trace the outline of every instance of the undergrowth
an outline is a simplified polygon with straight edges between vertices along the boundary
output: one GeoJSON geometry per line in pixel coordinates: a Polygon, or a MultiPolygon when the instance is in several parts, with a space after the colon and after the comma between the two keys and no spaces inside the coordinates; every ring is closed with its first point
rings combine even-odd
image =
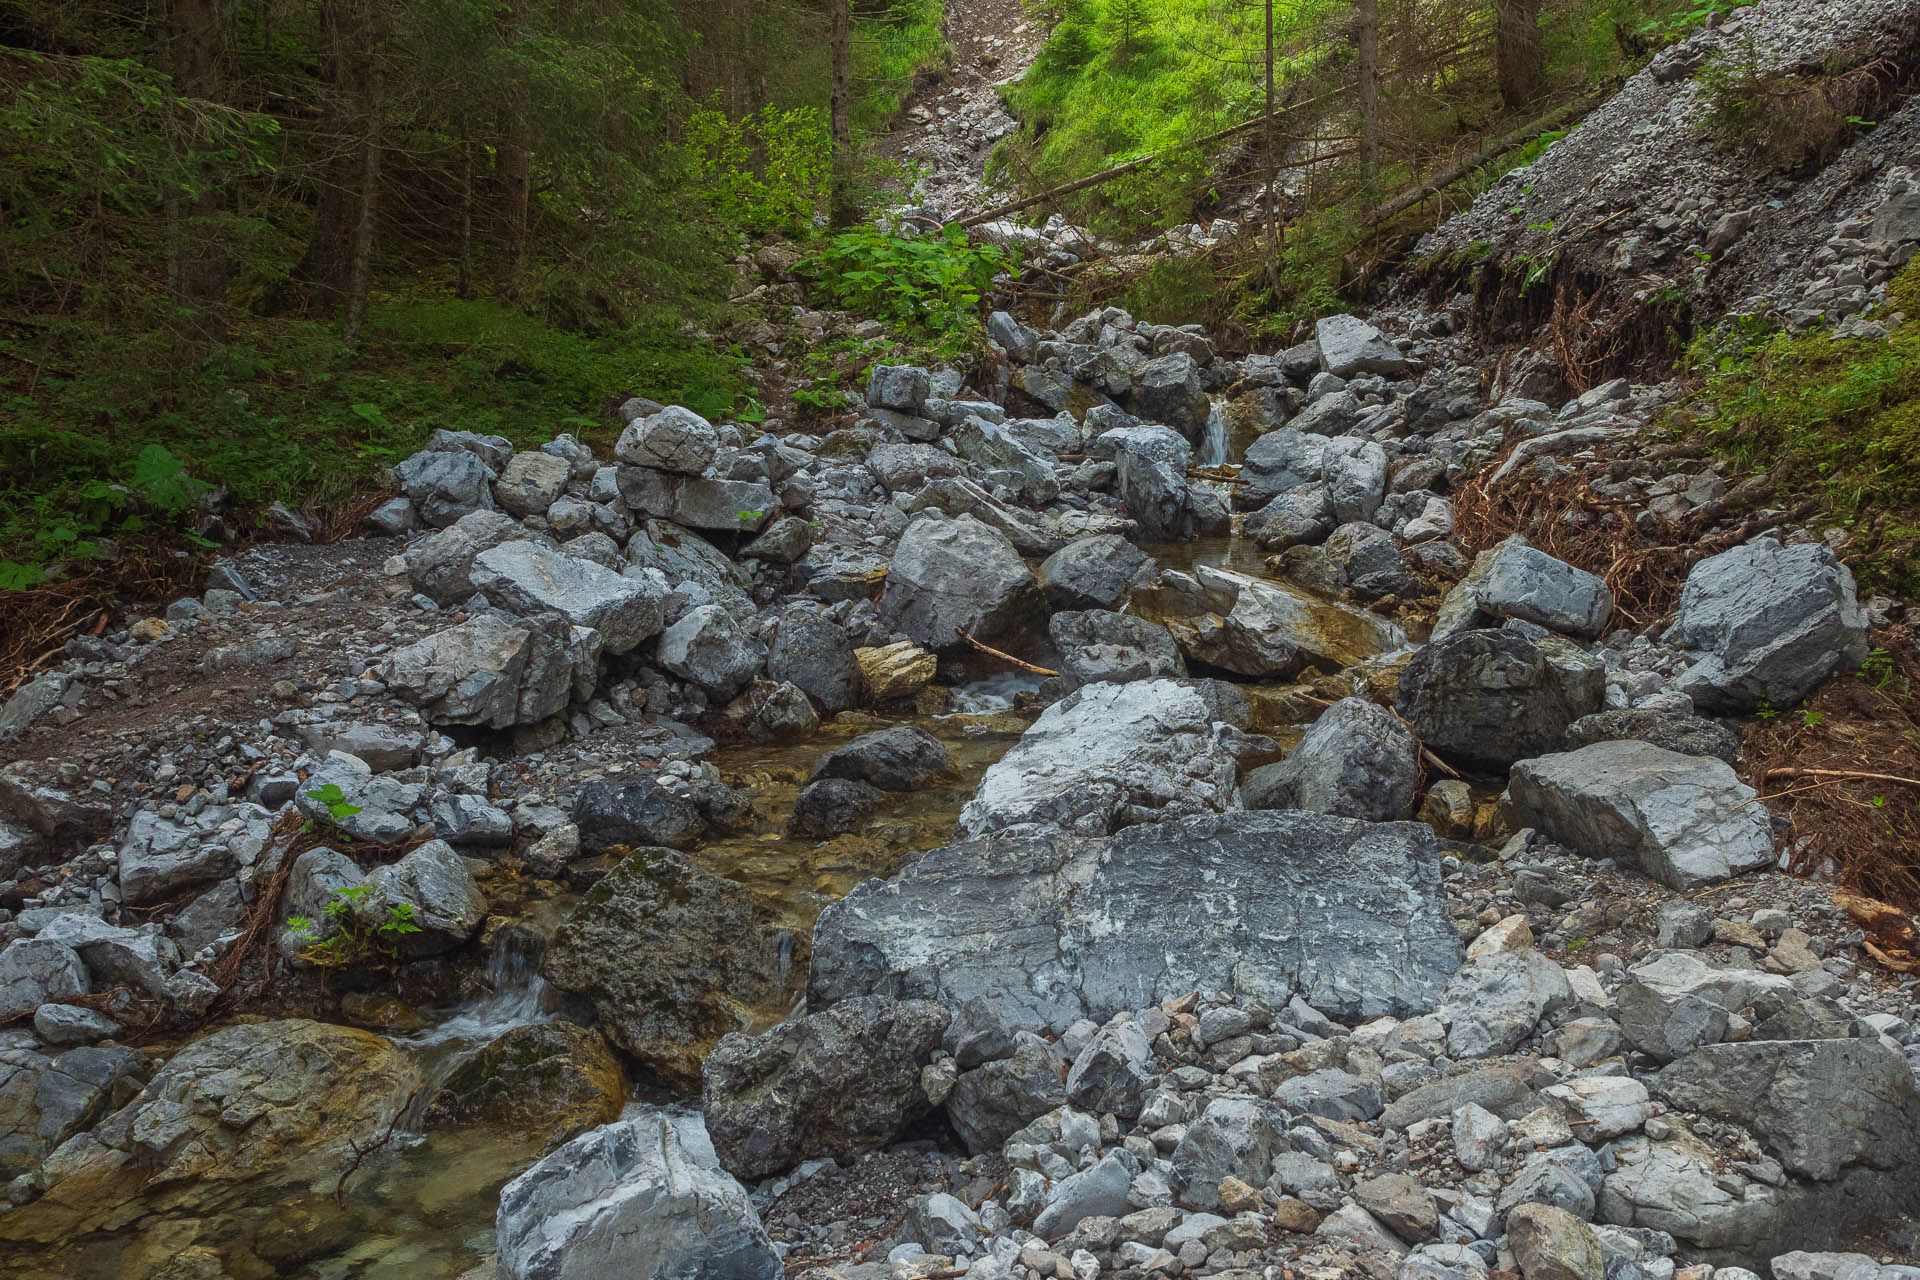
{"type": "Polygon", "coordinates": [[[1854,545],[1845,553],[1865,588],[1920,595],[1920,349],[1920,261],[1907,266],[1890,286],[1893,307],[1911,318],[1885,338],[1835,338],[1825,332],[1764,334],[1748,324],[1697,340],[1687,362],[1703,379],[1682,408],[1680,421],[1702,429],[1709,449],[1734,459],[1744,470],[1768,475],[1772,487],[1784,495],[1817,495],[1822,516],[1852,531],[1854,545]]]}
{"type": "Polygon", "coordinates": [[[598,338],[565,332],[499,303],[441,298],[379,306],[357,356],[345,348],[334,325],[310,320],[249,318],[200,365],[174,374],[121,339],[64,333],[55,364],[29,363],[13,334],[0,341],[0,355],[13,356],[4,400],[0,400],[0,587],[26,587],[106,551],[99,540],[172,528],[184,535],[218,532],[203,501],[219,493],[229,511],[279,499],[297,507],[334,505],[377,485],[381,470],[402,459],[440,427],[503,435],[525,447],[568,431],[605,447],[612,431],[603,408],[629,394],[680,403],[711,416],[757,416],[734,351],[682,334],[673,314],[598,338]]]}

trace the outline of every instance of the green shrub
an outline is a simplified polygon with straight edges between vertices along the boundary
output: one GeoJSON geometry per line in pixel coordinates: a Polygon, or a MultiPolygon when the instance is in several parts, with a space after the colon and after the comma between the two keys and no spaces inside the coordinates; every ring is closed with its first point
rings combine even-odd
{"type": "Polygon", "coordinates": [[[914,337],[931,341],[937,351],[956,356],[976,346],[983,327],[979,311],[983,299],[997,274],[1019,270],[1011,256],[998,246],[972,241],[964,228],[951,224],[935,235],[904,235],[865,225],[833,237],[821,251],[800,266],[837,305],[897,325],[914,337]]]}

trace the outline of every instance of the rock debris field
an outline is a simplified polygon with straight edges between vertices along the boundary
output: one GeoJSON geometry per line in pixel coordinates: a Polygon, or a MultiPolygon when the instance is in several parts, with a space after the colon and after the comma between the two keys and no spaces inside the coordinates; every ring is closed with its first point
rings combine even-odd
{"type": "MultiPolygon", "coordinates": [[[[1677,387],[1617,379],[1575,395],[1523,376],[1487,386],[1467,299],[1403,295],[1271,354],[1221,355],[1203,334],[1104,309],[1037,328],[996,311],[984,373],[882,364],[823,433],[710,421],[684,407],[629,400],[609,455],[564,434],[536,449],[451,430],[396,467],[396,493],[346,542],[261,545],[218,563],[204,592],[72,642],[0,714],[0,1274],[878,1280],[1173,1279],[1894,1280],[1920,1255],[1920,983],[1876,964],[1829,878],[1786,874],[1796,846],[1739,771],[1742,726],[1859,669],[1904,602],[1865,597],[1821,532],[1780,521],[1694,560],[1663,616],[1626,618],[1605,581],[1515,536],[1462,545],[1455,503],[1470,484],[1587,475],[1642,530],[1710,517],[1736,477],[1714,464],[1639,459],[1677,387]]],[[[1920,241],[1902,177],[1883,174],[1826,214],[1868,264],[1904,264],[1920,241]]],[[[1879,317],[1885,284],[1866,275],[1831,320],[1879,317]]]]}

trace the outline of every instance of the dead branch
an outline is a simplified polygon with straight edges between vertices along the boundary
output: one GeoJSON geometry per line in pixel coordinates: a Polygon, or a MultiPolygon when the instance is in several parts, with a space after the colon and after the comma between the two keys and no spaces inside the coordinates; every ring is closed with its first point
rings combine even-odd
{"type": "Polygon", "coordinates": [[[1029,663],[983,643],[957,625],[954,629],[956,635],[974,649],[1004,661],[1030,673],[1052,677],[1061,675],[1059,671],[1046,668],[1029,663]]]}
{"type": "Polygon", "coordinates": [[[1820,777],[1842,780],[1881,781],[1920,788],[1920,779],[1871,772],[1792,767],[1779,767],[1768,770],[1764,776],[1769,779],[1780,777],[1820,777]]]}
{"type": "Polygon", "coordinates": [[[379,1138],[363,1147],[357,1140],[348,1139],[353,1157],[341,1174],[336,1185],[334,1196],[337,1208],[345,1211],[345,1187],[348,1180],[359,1168],[366,1157],[386,1147],[392,1140],[402,1119],[408,1114],[419,1091],[417,1087],[411,1092],[395,1113],[379,1138]]]}
{"type": "Polygon", "coordinates": [[[1601,101],[1605,93],[1583,96],[1529,122],[1518,129],[1484,146],[1477,152],[1460,162],[1440,171],[1413,188],[1380,204],[1361,218],[1362,226],[1371,226],[1391,218],[1429,198],[1545,132],[1583,116],[1601,101]]]}

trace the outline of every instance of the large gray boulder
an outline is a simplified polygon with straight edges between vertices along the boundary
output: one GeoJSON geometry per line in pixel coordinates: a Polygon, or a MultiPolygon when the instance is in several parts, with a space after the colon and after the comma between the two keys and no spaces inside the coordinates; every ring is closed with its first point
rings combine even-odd
{"type": "Polygon", "coordinates": [[[955,1009],[979,995],[1011,1026],[1062,1030],[1082,1017],[1101,1021],[1192,990],[1237,990],[1281,1006],[1295,993],[1332,1017],[1406,1016],[1431,1009],[1461,960],[1461,943],[1448,915],[1433,832],[1421,823],[1376,824],[1293,811],[1203,817],[1132,827],[1105,841],[1018,831],[929,851],[889,881],[870,881],[824,911],[816,927],[808,996],[812,1009],[868,993],[937,1000],[955,1009]]]}
{"type": "Polygon", "coordinates": [[[689,528],[756,534],[779,509],[780,503],[764,480],[733,480],[668,472],[649,467],[622,465],[617,470],[616,482],[619,494],[635,514],[667,520],[689,528]]]}
{"type": "Polygon", "coordinates": [[[485,612],[394,652],[380,668],[387,686],[419,708],[430,723],[484,726],[498,730],[541,721],[564,709],[575,687],[576,667],[584,662],[590,670],[598,652],[589,654],[566,620],[552,613],[516,620],[485,612]]]}
{"type": "Polygon", "coordinates": [[[1784,546],[1768,537],[1700,561],[1689,573],[1667,642],[1688,651],[1695,661],[1676,681],[1702,708],[1718,711],[1751,711],[1763,704],[1786,708],[1808,696],[1830,675],[1859,666],[1868,656],[1867,621],[1856,600],[1853,575],[1823,544],[1784,546]]]}
{"type": "Polygon", "coordinates": [[[998,1152],[1009,1137],[1032,1121],[1066,1104],[1064,1077],[1069,1069],[1054,1046],[1029,1031],[1014,1032],[1009,1054],[961,1072],[945,1104],[950,1123],[971,1152],[998,1152]]]}
{"type": "Polygon", "coordinates": [[[918,518],[904,532],[892,559],[878,611],[883,622],[918,643],[939,649],[956,644],[961,631],[991,640],[1031,620],[1041,607],[1037,582],[1009,539],[969,515],[952,519],[918,518]]]}
{"type": "Polygon", "coordinates": [[[1131,395],[1133,409],[1144,421],[1168,425],[1190,440],[1196,440],[1205,426],[1210,410],[1209,399],[1202,385],[1198,366],[1190,354],[1175,352],[1152,359],[1132,378],[1131,395]]]}
{"type": "Polygon", "coordinates": [[[1573,721],[1599,710],[1604,693],[1604,666],[1571,643],[1556,636],[1536,639],[1511,629],[1463,631],[1422,647],[1409,662],[1399,683],[1398,710],[1411,724],[1422,743],[1446,758],[1473,767],[1494,769],[1559,750],[1573,721]]]}
{"type": "Polygon", "coordinates": [[[1682,755],[1639,740],[1615,740],[1516,763],[1509,778],[1509,814],[1515,826],[1531,826],[1591,857],[1610,857],[1634,863],[1648,876],[1675,889],[1689,890],[1767,865],[1775,857],[1769,816],[1752,788],[1743,784],[1723,760],[1682,755]]]}
{"type": "Polygon", "coordinates": [[[931,479],[958,477],[965,474],[968,468],[959,457],[934,445],[923,443],[882,441],[869,452],[866,463],[876,482],[889,492],[916,492],[931,479]]]}
{"type": "Polygon", "coordinates": [[[42,1004],[62,1001],[87,994],[90,989],[88,972],[79,955],[73,948],[55,940],[34,938],[16,938],[0,951],[0,1021],[8,1021],[33,1012],[42,1004]]]}
{"type": "Polygon", "coordinates": [[[1666,1061],[1722,1041],[1729,1033],[1733,1017],[1746,1009],[1763,1019],[1795,995],[1789,979],[1749,969],[1720,967],[1693,951],[1667,951],[1654,953],[1628,971],[1629,979],[1617,993],[1619,1023],[1628,1042],[1657,1060],[1666,1061]]]}
{"type": "Polygon", "coordinates": [[[1134,1017],[1116,1018],[1100,1030],[1077,1055],[1065,1081],[1069,1103],[1094,1115],[1112,1114],[1126,1122],[1138,1117],[1148,1092],[1157,1078],[1148,1036],[1142,1022],[1134,1017]]]}
{"type": "Polygon", "coordinates": [[[1448,985],[1438,1011],[1449,1024],[1447,1047],[1448,1055],[1458,1060],[1494,1057],[1511,1052],[1530,1035],[1542,1019],[1568,1006],[1573,1000],[1573,990],[1563,970],[1553,960],[1529,947],[1480,957],[1458,971],[1448,985]]]}
{"type": "Polygon", "coordinates": [[[1049,636],[1061,655],[1062,676],[1073,687],[1093,683],[1117,683],[1186,675],[1186,666],[1172,637],[1165,628],[1136,616],[1101,610],[1054,613],[1049,621],[1049,636]]]}
{"type": "Polygon", "coordinates": [[[1377,328],[1356,316],[1340,314],[1322,317],[1316,322],[1315,333],[1324,369],[1344,379],[1359,373],[1373,373],[1397,377],[1409,371],[1411,362],[1377,328]]]}
{"type": "Polygon", "coordinates": [[[796,604],[779,613],[765,665],[769,679],[795,684],[828,714],[846,711],[860,702],[861,678],[853,641],[846,629],[811,606],[796,604]]]}
{"type": "Polygon", "coordinates": [[[1343,523],[1372,521],[1385,496],[1388,474],[1387,457],[1381,445],[1364,437],[1345,436],[1329,439],[1325,446],[1325,481],[1335,520],[1343,523]]]}
{"type": "Polygon", "coordinates": [[[1241,786],[1247,809],[1296,809],[1375,821],[1391,821],[1409,816],[1419,775],[1418,744],[1403,722],[1390,711],[1363,698],[1345,698],[1324,711],[1285,760],[1256,769],[1241,786]]]}
{"type": "Polygon", "coordinates": [[[1048,557],[1041,566],[1040,581],[1049,606],[1057,611],[1114,610],[1124,605],[1137,575],[1149,560],[1131,541],[1117,534],[1102,534],[1076,540],[1048,557]]]}
{"type": "Polygon", "coordinates": [[[480,510],[467,514],[448,527],[428,535],[411,544],[402,555],[412,588],[443,605],[465,601],[476,590],[469,576],[476,557],[486,550],[511,542],[528,540],[531,534],[508,514],[492,510],[480,510]]]}
{"type": "Polygon", "coordinates": [[[466,450],[430,450],[406,458],[396,469],[404,494],[412,501],[422,520],[433,528],[445,528],[473,511],[495,509],[492,485],[496,473],[476,454],[466,450]]]}
{"type": "MultiPolygon", "coordinates": [[[[24,1046],[0,1050],[0,1176],[10,1180],[33,1170],[47,1154],[106,1115],[117,1090],[138,1089],[148,1068],[144,1053],[129,1046],[98,1047],[88,1046],[58,1052],[51,1048],[39,1053],[24,1046]]],[[[47,1003],[34,1021],[36,1033],[47,1039],[42,1029],[51,1019],[67,1025],[105,1018],[97,1010],[47,1003]]],[[[116,1027],[109,1019],[105,1035],[113,1035],[116,1027]]],[[[89,1039],[103,1038],[96,1030],[87,1034],[89,1039]]]]}
{"type": "Polygon", "coordinates": [[[600,633],[606,653],[624,654],[661,630],[663,590],[650,579],[625,576],[540,542],[514,541],[493,547],[476,555],[469,571],[470,582],[493,602],[521,615],[555,612],[577,626],[590,627],[600,633]]]}
{"type": "Polygon", "coordinates": [[[908,791],[921,789],[953,773],[955,766],[950,754],[940,741],[918,726],[898,726],[865,734],[819,758],[812,773],[815,779],[841,778],[862,781],[885,791],[908,791]]]}
{"type": "Polygon", "coordinates": [[[417,957],[445,952],[472,937],[486,918],[487,903],[464,859],[443,840],[433,840],[407,853],[397,862],[370,872],[364,883],[372,890],[353,904],[355,917],[381,947],[390,945],[404,955],[417,957]],[[383,938],[377,930],[389,922],[396,907],[419,932],[383,938]]]}
{"type": "Polygon", "coordinates": [[[1264,1185],[1272,1171],[1274,1152],[1285,1149],[1285,1137],[1275,1131],[1273,1114],[1261,1099],[1228,1095],[1207,1101],[1204,1112],[1189,1125],[1171,1155],[1171,1188],[1183,1204],[1201,1210],[1219,1208],[1219,1183],[1231,1176],[1256,1187],[1264,1185]]]}
{"type": "MultiPolygon", "coordinates": [[[[750,595],[752,580],[745,570],[700,535],[664,519],[646,519],[639,522],[627,544],[628,573],[657,569],[673,587],[673,595],[689,602],[682,609],[702,603],[717,603],[742,624],[752,624],[759,612],[750,595]]],[[[678,621],[679,612],[668,614],[665,621],[678,621]]]]}
{"type": "Polygon", "coordinates": [[[1044,505],[1058,496],[1060,487],[1051,460],[1033,453],[1005,428],[977,416],[968,416],[949,436],[959,455],[984,470],[987,484],[1002,485],[1013,493],[1018,501],[1034,506],[1044,505]]]}
{"type": "Polygon", "coordinates": [[[1764,1040],[1703,1046],[1663,1068],[1649,1082],[1654,1092],[1678,1108],[1737,1123],[1753,1131],[1790,1172],[1821,1181],[1835,1180],[1849,1165],[1864,1165],[1883,1170],[1910,1168],[1915,1162],[1914,1136],[1920,1133],[1920,1095],[1905,1056],[1876,1038],[1808,1040],[1764,1040]]]}
{"type": "Polygon", "coordinates": [[[547,1156],[503,1187],[495,1221],[500,1274],[515,1280],[773,1280],[783,1269],[756,1211],[739,1183],[715,1164],[712,1153],[661,1114],[650,1114],[589,1130],[547,1156]]]}
{"type": "Polygon", "coordinates": [[[814,1156],[846,1161],[890,1143],[931,1107],[920,1084],[920,1070],[939,1046],[950,1019],[947,1009],[935,1003],[871,997],[847,1001],[819,1013],[798,1015],[760,1036],[728,1035],[703,1062],[701,1106],[721,1165],[738,1177],[755,1180],[778,1173],[814,1156]]]}
{"type": "Polygon", "coordinates": [[[1146,457],[1127,449],[1117,458],[1116,489],[1129,514],[1138,524],[1141,541],[1149,543],[1184,542],[1198,532],[1194,494],[1184,472],[1170,463],[1146,457]]]}
{"type": "Polygon", "coordinates": [[[1235,495],[1235,504],[1247,510],[1264,506],[1276,497],[1301,488],[1322,483],[1325,479],[1327,438],[1287,427],[1260,435],[1244,451],[1241,478],[1248,482],[1235,495]]]}
{"type": "Polygon", "coordinates": [[[35,1175],[45,1195],[8,1213],[4,1237],[10,1242],[73,1240],[97,1231],[118,1231],[135,1219],[156,1220],[156,1205],[142,1197],[166,1187],[165,1217],[223,1215],[261,1188],[333,1184],[351,1153],[349,1143],[372,1144],[395,1125],[421,1081],[419,1060],[386,1039],[356,1028],[292,1019],[225,1026],[177,1050],[135,1096],[82,1136],[49,1154],[35,1175]]]}
{"type": "Polygon", "coordinates": [[[715,428],[699,414],[680,406],[670,406],[653,415],[634,421],[625,428],[615,444],[614,455],[620,462],[640,467],[697,476],[714,462],[720,443],[715,428]]]}
{"type": "Polygon", "coordinates": [[[540,451],[528,451],[515,454],[502,471],[494,486],[495,499],[502,508],[517,517],[544,516],[552,504],[561,497],[572,474],[572,464],[564,457],[540,451]]]}
{"type": "Polygon", "coordinates": [[[555,988],[584,1000],[608,1039],[643,1065],[676,1083],[698,1083],[702,1059],[725,1034],[745,1030],[759,1017],[784,1011],[795,941],[743,885],[700,871],[679,854],[655,850],[634,854],[600,882],[555,933],[541,971],[555,988]]]}
{"type": "Polygon", "coordinates": [[[958,819],[957,834],[966,839],[1022,823],[1039,823],[1084,835],[1103,835],[1132,823],[1177,815],[1238,809],[1237,761],[1217,730],[1214,710],[1197,689],[1173,680],[1161,679],[1119,684],[1091,684],[1048,708],[1001,759],[988,768],[958,819]]]}
{"type": "Polygon", "coordinates": [[[1472,593],[1479,611],[1497,618],[1516,618],[1584,639],[1596,638],[1605,628],[1613,613],[1612,594],[1598,577],[1559,560],[1514,538],[1497,548],[1483,577],[1478,579],[1472,593]]]}
{"type": "Polygon", "coordinates": [[[932,393],[932,376],[927,369],[915,366],[877,364],[870,369],[866,397],[871,408],[904,413],[919,413],[932,393]]]}
{"type": "Polygon", "coordinates": [[[697,685],[710,696],[719,700],[730,699],[747,685],[760,670],[767,656],[766,645],[745,629],[721,606],[707,603],[690,611],[662,633],[657,654],[660,667],[697,685]]]}

